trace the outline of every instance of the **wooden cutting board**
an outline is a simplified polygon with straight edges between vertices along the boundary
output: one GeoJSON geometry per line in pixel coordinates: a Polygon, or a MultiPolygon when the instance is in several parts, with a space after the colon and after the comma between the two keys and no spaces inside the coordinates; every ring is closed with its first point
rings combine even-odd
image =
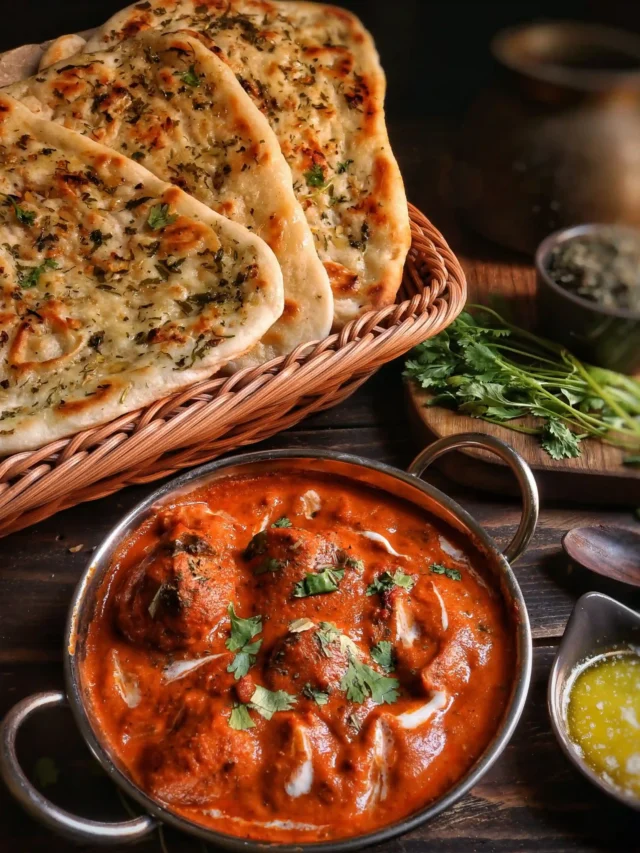
{"type": "MultiPolygon", "coordinates": [[[[406,395],[411,423],[417,438],[424,445],[436,439],[466,432],[481,432],[493,435],[511,444],[523,457],[534,471],[543,499],[595,503],[607,505],[621,505],[640,506],[640,469],[623,465],[624,452],[593,440],[586,440],[581,443],[582,455],[576,459],[553,460],[542,448],[535,437],[520,433],[439,407],[425,407],[430,395],[410,381],[406,381],[406,395]]],[[[510,471],[498,458],[474,449],[455,452],[442,458],[441,469],[455,481],[481,489],[516,495],[517,487],[510,471]]]]}

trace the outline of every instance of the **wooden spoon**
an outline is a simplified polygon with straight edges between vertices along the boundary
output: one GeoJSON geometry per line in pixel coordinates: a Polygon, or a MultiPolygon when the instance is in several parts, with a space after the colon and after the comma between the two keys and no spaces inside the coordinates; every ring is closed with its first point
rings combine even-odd
{"type": "Polygon", "coordinates": [[[640,534],[627,529],[607,526],[593,526],[573,529],[564,535],[562,543],[563,547],[568,556],[586,568],[599,574],[633,586],[640,587],[640,534]]]}

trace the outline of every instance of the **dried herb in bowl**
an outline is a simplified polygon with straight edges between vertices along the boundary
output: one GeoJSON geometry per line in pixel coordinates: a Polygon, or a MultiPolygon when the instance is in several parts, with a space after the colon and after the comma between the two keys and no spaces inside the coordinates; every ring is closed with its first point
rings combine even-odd
{"type": "Polygon", "coordinates": [[[545,450],[554,460],[580,456],[580,441],[586,437],[592,437],[635,453],[640,452],[640,382],[630,377],[583,363],[562,346],[537,336],[508,322],[491,309],[481,306],[468,306],[475,314],[462,313],[449,328],[415,348],[406,364],[405,375],[434,394],[428,404],[449,407],[469,416],[481,418],[513,430],[537,436],[545,450]],[[519,420],[526,416],[534,416],[534,423],[519,420]]]}
{"type": "Polygon", "coordinates": [[[622,310],[640,314],[640,231],[636,234],[631,230],[602,227],[597,231],[576,236],[558,243],[549,254],[546,267],[547,273],[556,284],[584,299],[596,303],[606,309],[622,310]]]}

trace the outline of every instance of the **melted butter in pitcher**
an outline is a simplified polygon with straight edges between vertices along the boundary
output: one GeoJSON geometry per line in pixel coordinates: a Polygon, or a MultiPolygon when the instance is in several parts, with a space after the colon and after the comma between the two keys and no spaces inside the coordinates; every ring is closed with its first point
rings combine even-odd
{"type": "Polygon", "coordinates": [[[601,656],[588,664],[577,676],[571,689],[567,712],[569,734],[590,767],[604,779],[618,788],[640,798],[640,653],[635,648],[601,656]]]}

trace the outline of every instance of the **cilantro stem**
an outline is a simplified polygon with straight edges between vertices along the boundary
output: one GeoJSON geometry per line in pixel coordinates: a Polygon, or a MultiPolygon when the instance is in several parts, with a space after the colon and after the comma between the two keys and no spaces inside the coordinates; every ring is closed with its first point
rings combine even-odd
{"type": "MultiPolygon", "coordinates": [[[[536,358],[539,362],[556,366],[557,362],[547,358],[528,351],[513,347],[506,346],[505,344],[496,343],[494,348],[507,352],[511,352],[515,354],[520,355],[526,358],[530,358],[532,357],[536,358]]],[[[561,371],[557,371],[557,375],[563,375],[561,371]]]]}
{"type": "Polygon", "coordinates": [[[591,375],[578,360],[567,352],[564,356],[576,369],[584,379],[586,383],[590,386],[597,396],[601,397],[610,408],[630,426],[631,430],[640,436],[640,423],[629,415],[607,392],[591,375]]]}
{"type": "Polygon", "coordinates": [[[481,419],[487,422],[502,426],[513,431],[531,435],[541,435],[542,429],[538,427],[528,427],[485,416],[483,415],[481,419]]]}
{"type": "MultiPolygon", "coordinates": [[[[526,372],[515,364],[504,361],[500,357],[496,357],[496,362],[505,368],[510,370],[521,378],[524,384],[535,387],[548,399],[553,401],[555,406],[564,410],[563,418],[574,425],[578,424],[589,429],[610,428],[600,419],[579,411],[549,391],[526,372]]],[[[590,384],[596,395],[601,397],[617,414],[623,412],[623,419],[627,420],[627,415],[616,404],[615,408],[604,394],[603,390],[592,380],[590,384]]],[[[640,424],[635,428],[631,429],[632,434],[640,435],[640,424]]],[[[565,353],[576,362],[576,366],[583,367],[572,356],[564,351],[563,358],[565,353]]],[[[558,416],[558,411],[551,411],[551,415],[558,416]]],[[[617,431],[627,432],[627,430],[618,429],[617,431]]],[[[517,402],[512,405],[519,405],[517,402]]]]}
{"type": "Polygon", "coordinates": [[[468,308],[487,313],[491,316],[502,326],[508,329],[519,337],[528,340],[535,346],[546,350],[556,355],[562,356],[563,352],[567,352],[564,347],[546,339],[538,336],[512,324],[503,318],[495,311],[489,307],[476,304],[467,305],[468,308]]]}
{"type": "Polygon", "coordinates": [[[588,436],[632,452],[640,450],[640,382],[630,377],[582,363],[565,348],[506,321],[492,308],[470,305],[480,316],[464,313],[444,332],[418,346],[407,363],[405,375],[433,393],[432,404],[441,405],[521,433],[539,436],[543,447],[555,460],[580,454],[579,441],[588,436]],[[526,415],[539,419],[533,425],[517,422],[526,415]]]}

